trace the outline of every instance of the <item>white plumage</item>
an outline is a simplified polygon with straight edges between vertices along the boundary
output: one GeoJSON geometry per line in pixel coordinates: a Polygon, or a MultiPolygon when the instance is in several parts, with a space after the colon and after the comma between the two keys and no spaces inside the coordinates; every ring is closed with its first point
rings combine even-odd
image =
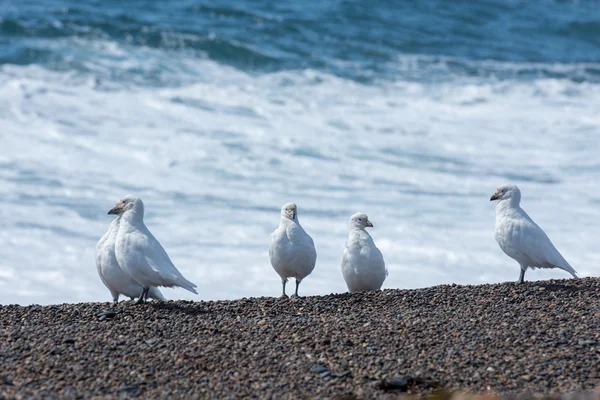
{"type": "Polygon", "coordinates": [[[373,226],[365,213],[356,213],[350,218],[349,229],[349,235],[344,252],[341,267],[343,276],[349,291],[353,292],[373,290],[379,290],[388,274],[382,254],[365,228],[373,226]]]}
{"type": "Polygon", "coordinates": [[[269,253],[271,265],[280,276],[282,281],[283,289],[282,297],[286,297],[285,288],[288,278],[295,278],[296,282],[296,288],[294,296],[298,296],[298,287],[301,281],[312,272],[315,266],[317,255],[312,238],[305,232],[298,221],[297,206],[292,203],[287,203],[282,207],[279,227],[273,233],[269,253]]]}
{"type": "Polygon", "coordinates": [[[518,187],[514,185],[504,185],[497,189],[490,201],[499,200],[496,209],[495,238],[502,250],[510,257],[516,260],[521,267],[521,271],[518,283],[523,283],[525,271],[529,268],[559,268],[570,273],[574,278],[578,277],[576,272],[558,251],[545,233],[528,215],[520,206],[521,193],[518,187]]]}
{"type": "MultiPolygon", "coordinates": [[[[143,288],[121,269],[116,259],[115,252],[115,244],[119,226],[120,218],[118,215],[111,223],[108,230],[97,244],[95,253],[97,270],[101,280],[109,290],[115,303],[117,303],[120,295],[124,295],[133,299],[138,297],[142,294],[143,288]]],[[[155,287],[151,287],[147,297],[164,301],[166,300],[160,291],[155,287]]]]}
{"type": "Polygon", "coordinates": [[[115,246],[115,253],[116,259],[122,270],[143,287],[144,291],[137,302],[143,302],[151,286],[181,287],[197,295],[196,285],[184,278],[174,265],[161,245],[148,230],[143,221],[144,207],[142,200],[134,196],[125,196],[108,214],[116,214],[120,216],[119,226],[115,246]]]}

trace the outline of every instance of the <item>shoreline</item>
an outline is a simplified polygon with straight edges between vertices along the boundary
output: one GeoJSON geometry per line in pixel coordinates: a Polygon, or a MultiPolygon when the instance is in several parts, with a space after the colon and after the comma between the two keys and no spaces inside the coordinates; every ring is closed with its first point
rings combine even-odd
{"type": "Polygon", "coordinates": [[[171,301],[138,306],[121,301],[115,308],[108,303],[85,303],[37,306],[0,305],[0,398],[56,397],[233,398],[394,398],[407,392],[419,395],[460,391],[514,395],[521,393],[547,394],[593,391],[600,386],[600,278],[572,279],[477,285],[442,285],[419,289],[387,289],[383,291],[283,299],[269,297],[206,301],[171,301]]]}

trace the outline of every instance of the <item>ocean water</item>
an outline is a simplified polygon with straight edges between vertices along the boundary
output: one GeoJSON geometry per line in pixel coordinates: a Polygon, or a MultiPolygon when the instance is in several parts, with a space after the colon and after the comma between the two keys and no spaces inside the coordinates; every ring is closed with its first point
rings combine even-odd
{"type": "MultiPolygon", "coordinates": [[[[267,258],[271,232],[278,226],[280,207],[289,200],[298,204],[300,221],[316,242],[318,266],[299,288],[304,296],[346,291],[339,267],[350,215],[358,211],[367,213],[375,226],[370,231],[390,270],[383,288],[414,288],[446,283],[475,284],[517,280],[518,264],[503,254],[493,238],[494,206],[488,199],[499,185],[511,181],[522,188],[524,207],[581,275],[600,275],[600,9],[596,1],[308,1],[147,1],[0,0],[0,304],[51,303],[110,300],[110,295],[98,278],[94,260],[95,245],[112,220],[106,213],[124,194],[135,194],[146,202],[146,223],[183,274],[198,285],[198,297],[181,289],[163,291],[169,299],[228,299],[253,296],[278,296],[282,287],[267,258]]],[[[569,278],[566,272],[537,270],[527,272],[527,279],[569,278]]]]}

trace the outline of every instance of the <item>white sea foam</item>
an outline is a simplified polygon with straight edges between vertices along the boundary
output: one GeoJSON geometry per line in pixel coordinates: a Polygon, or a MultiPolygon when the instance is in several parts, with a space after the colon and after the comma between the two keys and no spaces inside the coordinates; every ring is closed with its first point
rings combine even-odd
{"type": "MultiPolygon", "coordinates": [[[[126,78],[132,69],[166,64],[167,56],[145,48],[143,56],[111,44],[109,54],[87,61],[87,71],[57,72],[34,66],[2,66],[0,74],[0,304],[111,301],[94,267],[94,246],[112,220],[105,215],[116,199],[130,192],[143,198],[147,206],[146,224],[164,246],[182,274],[198,285],[199,297],[181,290],[164,290],[166,298],[217,299],[267,295],[278,296],[280,287],[267,258],[270,238],[280,205],[293,200],[302,210],[303,225],[310,233],[320,254],[315,270],[303,283],[302,295],[346,291],[338,266],[346,235],[347,216],[359,209],[367,213],[375,226],[370,232],[383,254],[390,273],[383,288],[412,288],[444,283],[476,283],[514,280],[514,266],[498,248],[493,238],[494,210],[488,195],[501,183],[512,180],[529,193],[523,204],[581,275],[600,275],[598,238],[600,229],[600,197],[596,178],[600,172],[597,137],[600,120],[600,84],[555,78],[525,80],[475,76],[431,82],[404,79],[400,71],[396,80],[363,84],[312,70],[249,74],[199,58],[177,58],[155,85],[126,78]]],[[[527,279],[565,278],[561,271],[534,271],[527,279]]]]}

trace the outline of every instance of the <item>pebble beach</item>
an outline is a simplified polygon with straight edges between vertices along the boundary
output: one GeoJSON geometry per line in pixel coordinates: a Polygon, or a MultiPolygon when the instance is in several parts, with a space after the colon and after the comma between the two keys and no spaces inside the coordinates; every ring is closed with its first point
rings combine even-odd
{"type": "Polygon", "coordinates": [[[184,398],[341,399],[402,398],[406,396],[448,398],[457,393],[536,396],[594,392],[600,385],[600,278],[573,279],[471,286],[448,285],[412,290],[394,290],[285,299],[275,298],[245,298],[241,300],[200,302],[174,301],[134,305],[129,302],[68,304],[47,306],[0,306],[0,398],[184,398]]]}

